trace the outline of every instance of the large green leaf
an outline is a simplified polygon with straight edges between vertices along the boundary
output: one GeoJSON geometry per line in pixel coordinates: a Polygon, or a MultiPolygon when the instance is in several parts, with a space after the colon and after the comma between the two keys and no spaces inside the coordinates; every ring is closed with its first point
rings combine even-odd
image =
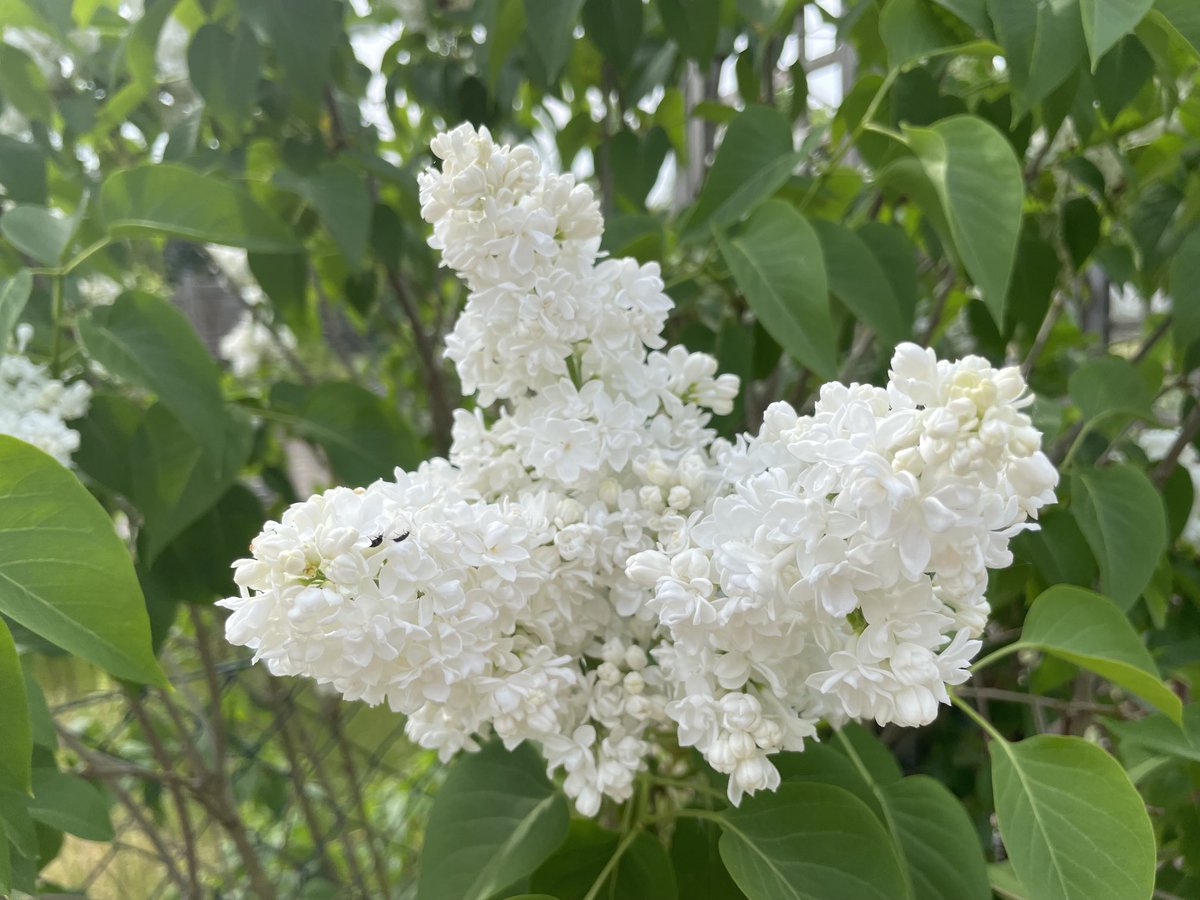
{"type": "Polygon", "coordinates": [[[1082,17],[1084,34],[1094,69],[1103,55],[1122,38],[1131,32],[1154,5],[1154,0],[1079,0],[1079,6],[1082,17]]]}
{"type": "Polygon", "coordinates": [[[720,23],[720,0],[658,0],[657,4],[666,32],[677,45],[684,55],[704,65],[709,64],[715,52],[720,23]]]}
{"type": "Polygon", "coordinates": [[[1118,738],[1122,755],[1126,755],[1129,749],[1136,748],[1149,753],[1167,755],[1200,762],[1200,704],[1192,703],[1183,709],[1182,725],[1163,714],[1156,714],[1133,720],[1103,719],[1105,727],[1118,738]]]}
{"type": "Polygon", "coordinates": [[[1095,672],[1104,678],[1142,697],[1179,722],[1182,715],[1182,704],[1179,698],[1162,680],[1152,658],[1123,612],[1108,598],[1082,588],[1058,584],[1046,590],[1033,603],[1024,623],[1021,643],[1037,648],[1095,672]]]}
{"type": "Polygon", "coordinates": [[[824,220],[816,220],[811,223],[819,236],[830,290],[863,322],[872,328],[886,344],[895,345],[910,337],[912,322],[892,288],[889,276],[868,245],[854,232],[836,223],[824,220]]]}
{"type": "Polygon", "coordinates": [[[790,176],[801,158],[795,153],[790,123],[777,109],[763,106],[749,106],[730,122],[686,226],[685,235],[695,238],[706,237],[711,226],[723,227],[739,220],[777,190],[790,176]]]}
{"type": "Polygon", "coordinates": [[[997,323],[1003,325],[1008,290],[1019,239],[1024,188],[1021,167],[1008,141],[994,126],[980,118],[964,115],[945,119],[928,128],[906,128],[908,140],[934,187],[942,206],[959,255],[997,323]]]}
{"type": "Polygon", "coordinates": [[[993,788],[1000,831],[1015,873],[1034,900],[1145,900],[1153,891],[1156,856],[1154,834],[1143,801],[1118,763],[1101,748],[1076,737],[1040,735],[1014,744],[998,740],[990,742],[993,788]]]}
{"type": "Polygon", "coordinates": [[[261,61],[261,51],[253,31],[244,22],[232,33],[214,22],[203,26],[195,33],[189,46],[187,56],[190,79],[212,115],[221,125],[235,136],[240,134],[255,104],[261,61]]]}
{"type": "Polygon", "coordinates": [[[938,5],[950,11],[978,31],[986,34],[990,32],[991,23],[987,14],[987,0],[932,0],[938,5]]]}
{"type": "Polygon", "coordinates": [[[1141,417],[1150,417],[1153,411],[1154,393],[1134,365],[1126,359],[1114,356],[1105,356],[1088,360],[1073,373],[1069,382],[1069,392],[1087,419],[1119,411],[1141,417]]]}
{"type": "Polygon", "coordinates": [[[718,231],[716,238],[722,254],[740,290],[767,332],[790,354],[823,378],[832,378],[836,372],[834,338],[821,245],[814,229],[795,208],[782,201],[772,200],[762,205],[741,230],[731,236],[718,231]]]}
{"type": "Polygon", "coordinates": [[[147,565],[153,564],[159,553],[192,523],[213,507],[236,478],[249,452],[253,435],[247,424],[234,418],[226,418],[221,432],[220,451],[216,454],[209,453],[164,405],[160,403],[151,407],[141,419],[131,442],[131,457],[137,461],[131,499],[143,514],[144,526],[139,536],[140,558],[147,565]]]}
{"type": "Polygon", "coordinates": [[[177,165],[146,165],[113,173],[104,181],[99,198],[100,214],[112,236],[137,238],[170,236],[240,247],[262,253],[286,253],[298,251],[300,246],[294,235],[278,218],[258,204],[248,191],[241,186],[177,165]]]}
{"type": "Polygon", "coordinates": [[[298,107],[311,117],[321,106],[328,84],[335,51],[343,37],[342,5],[334,0],[239,0],[243,15],[265,33],[283,71],[282,86],[298,103],[298,107]]]}
{"type": "Polygon", "coordinates": [[[147,90],[151,89],[157,82],[157,63],[156,52],[163,27],[180,0],[154,0],[145,4],[145,12],[135,23],[125,39],[125,63],[134,82],[147,90]]]}
{"type": "Polygon", "coordinates": [[[568,59],[573,41],[573,34],[584,0],[524,0],[530,49],[540,61],[548,81],[555,81],[568,59]]]}
{"type": "Polygon", "coordinates": [[[31,762],[33,743],[24,676],[12,635],[4,621],[0,618],[0,719],[5,723],[0,733],[0,788],[19,791],[29,791],[31,784],[31,762]]]}
{"type": "Polygon", "coordinates": [[[582,13],[583,26],[588,37],[609,61],[620,67],[628,66],[641,42],[643,34],[643,0],[586,0],[582,13]]]}
{"type": "Polygon", "coordinates": [[[12,243],[14,247],[43,265],[54,266],[60,263],[77,224],[75,220],[56,216],[44,207],[29,205],[16,205],[6,211],[0,218],[0,233],[12,243]]]}
{"type": "Polygon", "coordinates": [[[329,163],[312,175],[301,176],[285,171],[278,174],[275,181],[280,186],[305,198],[320,215],[347,263],[354,269],[362,264],[370,235],[372,204],[363,173],[343,163],[329,163]]]}
{"type": "Polygon", "coordinates": [[[1161,496],[1143,472],[1129,465],[1115,465],[1100,469],[1089,469],[1073,475],[1071,481],[1072,511],[1099,564],[1103,592],[1114,600],[1121,609],[1128,609],[1138,598],[1149,581],[1167,545],[1166,515],[1161,496]]]}
{"type": "Polygon", "coordinates": [[[10,278],[0,279],[0,351],[5,347],[24,310],[32,290],[32,276],[28,269],[21,269],[10,278]]]}
{"type": "Polygon", "coordinates": [[[50,769],[39,768],[33,771],[33,798],[28,805],[29,815],[36,821],[87,840],[107,842],[112,840],[114,835],[105,798],[98,788],[82,778],[50,769]]]}
{"type": "MultiPolygon", "coordinates": [[[[745,896],[736,886],[722,862],[719,851],[720,829],[713,821],[687,817],[677,820],[671,838],[670,856],[680,898],[702,897],[706,900],[745,900],[745,896]]],[[[792,754],[799,757],[805,754],[792,754]]]]}
{"type": "Polygon", "coordinates": [[[987,0],[987,7],[999,41],[1004,50],[1014,93],[1014,118],[1018,118],[1035,107],[1076,71],[1085,53],[1085,42],[1078,0],[1040,0],[1036,2],[1013,2],[1009,0],[987,0]]]}
{"type": "Polygon", "coordinates": [[[1200,340],[1200,229],[1189,234],[1172,260],[1169,275],[1169,285],[1172,298],[1172,313],[1174,321],[1172,332],[1176,346],[1184,354],[1200,340]]]}
{"type": "Polygon", "coordinates": [[[857,235],[868,248],[883,271],[899,307],[900,319],[911,327],[917,306],[918,286],[917,249],[902,227],[890,223],[868,222],[857,229],[857,235]]]}
{"type": "Polygon", "coordinates": [[[91,316],[79,320],[79,333],[90,355],[117,378],[157,395],[160,400],[212,455],[219,454],[224,438],[226,414],[219,382],[220,374],[215,362],[186,317],[172,304],[154,295],[138,291],[130,291],[120,295],[112,305],[93,308],[91,316]]]}
{"type": "Polygon", "coordinates": [[[110,517],[71,473],[43,452],[13,438],[0,435],[0,612],[51,642],[98,665],[121,678],[152,684],[166,683],[150,648],[149,627],[144,602],[128,553],[115,532],[110,517]]]}
{"type": "Polygon", "coordinates": [[[1191,0],[1155,0],[1154,7],[1170,24],[1191,46],[1196,52],[1200,54],[1200,5],[1191,0]]]}
{"type": "Polygon", "coordinates": [[[565,799],[545,775],[544,761],[530,745],[524,743],[511,753],[494,741],[477,753],[461,754],[437,795],[428,824],[417,893],[418,900],[486,900],[505,887],[530,874],[555,851],[567,835],[569,818],[565,799]]]}
{"type": "Polygon", "coordinates": [[[892,831],[899,845],[912,885],[914,897],[923,900],[986,900],[990,897],[985,858],[974,825],[960,802],[943,784],[927,776],[915,775],[881,787],[880,791],[892,831]]]}
{"type": "Polygon", "coordinates": [[[6,105],[13,107],[26,117],[48,125],[52,121],[53,107],[46,77],[34,59],[23,50],[8,43],[1,43],[0,48],[0,93],[4,98],[6,105]]]}
{"type": "Polygon", "coordinates": [[[87,415],[72,424],[80,436],[80,446],[71,459],[78,469],[99,484],[128,498],[134,497],[134,473],[138,463],[132,459],[133,440],[142,420],[144,412],[141,406],[122,394],[96,391],[92,396],[87,415]]]}
{"type": "MultiPolygon", "coordinates": [[[[552,896],[558,900],[585,900],[619,847],[621,835],[604,829],[589,820],[576,820],[571,823],[568,839],[532,876],[530,883],[533,890],[552,896]]],[[[676,897],[677,888],[671,862],[658,839],[643,831],[634,838],[600,886],[599,897],[611,897],[623,900],[658,900],[665,897],[676,897]]]]}
{"type": "Polygon", "coordinates": [[[952,32],[923,0],[888,0],[880,15],[880,35],[887,50],[889,65],[893,68],[901,68],[928,55],[959,43],[952,32]]]}
{"type": "Polygon", "coordinates": [[[758,794],[722,815],[721,855],[733,879],[750,900],[894,900],[908,896],[899,859],[891,841],[875,814],[850,792],[827,784],[794,783],[782,785],[776,792],[758,794]]]}
{"type": "Polygon", "coordinates": [[[8,198],[16,202],[44,205],[47,199],[47,157],[43,150],[34,143],[0,134],[0,181],[8,198]]]}

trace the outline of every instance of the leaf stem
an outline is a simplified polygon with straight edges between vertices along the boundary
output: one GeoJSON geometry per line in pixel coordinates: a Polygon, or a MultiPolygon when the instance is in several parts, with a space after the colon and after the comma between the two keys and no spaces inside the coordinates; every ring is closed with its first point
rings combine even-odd
{"type": "Polygon", "coordinates": [[[970,718],[990,737],[1002,745],[1008,743],[995,727],[969,704],[951,690],[949,694],[952,704],[958,707],[970,718]]]}
{"type": "Polygon", "coordinates": [[[63,288],[61,275],[52,275],[51,280],[53,337],[52,342],[51,369],[53,375],[57,377],[61,371],[62,334],[63,326],[63,288]]]}
{"type": "Polygon", "coordinates": [[[970,671],[974,674],[995,662],[1028,647],[1029,646],[1019,640],[999,648],[991,653],[978,660],[970,667],[970,671]]]}
{"type": "Polygon", "coordinates": [[[600,891],[609,877],[615,870],[621,858],[632,844],[634,840],[642,831],[643,825],[639,823],[622,837],[613,854],[602,869],[582,900],[596,900],[600,891]]]}

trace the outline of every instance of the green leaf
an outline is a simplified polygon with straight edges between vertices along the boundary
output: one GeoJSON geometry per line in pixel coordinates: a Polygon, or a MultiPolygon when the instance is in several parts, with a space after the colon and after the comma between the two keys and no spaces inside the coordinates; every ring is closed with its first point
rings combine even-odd
{"type": "Polygon", "coordinates": [[[875,813],[881,821],[885,821],[881,800],[875,789],[876,783],[868,771],[865,775],[861,758],[854,761],[845,753],[826,743],[817,744],[809,742],[801,752],[784,752],[772,756],[771,760],[780,773],[782,783],[801,782],[814,782],[836,786],[852,793],[875,813]]]}
{"type": "Polygon", "coordinates": [[[969,274],[979,288],[996,324],[1003,325],[1008,290],[1019,239],[1024,188],[1021,168],[1010,144],[996,128],[982,119],[971,116],[956,116],[941,121],[928,128],[907,128],[906,133],[910,145],[920,160],[939,197],[957,249],[969,274]]]}
{"type": "Polygon", "coordinates": [[[866,770],[870,780],[881,785],[885,785],[900,781],[902,772],[893,754],[868,728],[856,722],[849,722],[838,730],[839,743],[831,745],[837,750],[846,754],[849,758],[856,759],[856,763],[866,770]]]}
{"type": "Polygon", "coordinates": [[[927,776],[915,775],[881,787],[881,793],[891,827],[898,842],[911,879],[914,897],[923,900],[987,900],[990,896],[985,857],[973,824],[962,804],[943,784],[927,776]]]}
{"type": "Polygon", "coordinates": [[[857,228],[857,235],[866,245],[883,271],[898,304],[900,317],[910,328],[915,316],[918,293],[917,249],[902,227],[894,224],[878,222],[868,222],[857,228]]]}
{"type": "Polygon", "coordinates": [[[19,203],[45,205],[47,198],[47,164],[46,155],[37,145],[0,134],[0,182],[4,187],[8,198],[19,203]]]}
{"type": "Polygon", "coordinates": [[[1109,598],[1076,586],[1058,585],[1045,590],[1033,603],[1024,623],[1021,642],[1085,668],[1147,700],[1177,722],[1181,721],[1182,704],[1179,698],[1162,680],[1151,656],[1126,616],[1109,598]]]}
{"type": "Polygon", "coordinates": [[[288,227],[256,202],[249,192],[240,186],[176,165],[146,165],[116,172],[108,176],[101,189],[99,201],[100,213],[111,236],[121,238],[169,236],[240,247],[256,252],[271,253],[299,252],[300,245],[288,227]]]}
{"type": "Polygon", "coordinates": [[[112,305],[95,307],[89,317],[79,320],[79,334],[89,354],[117,378],[157,395],[160,400],[211,454],[218,455],[224,440],[226,413],[219,382],[220,374],[215,362],[186,317],[172,304],[154,295],[138,291],[128,291],[118,297],[112,305]]]}
{"type": "Polygon", "coordinates": [[[1154,393],[1133,364],[1126,359],[1114,356],[1105,356],[1088,360],[1070,376],[1069,389],[1072,398],[1087,419],[1117,412],[1127,413],[1133,416],[1149,418],[1153,413],[1154,393]]]}
{"type": "Polygon", "coordinates": [[[393,405],[384,399],[350,383],[327,382],[308,393],[301,404],[274,416],[303,436],[319,444],[326,450],[335,473],[345,482],[351,484],[366,484],[382,477],[389,477],[396,467],[412,468],[423,458],[414,435],[399,417],[393,405]]]}
{"type": "Polygon", "coordinates": [[[935,13],[921,0],[888,0],[880,15],[879,28],[891,68],[902,68],[911,63],[936,52],[960,43],[935,13]]]}
{"type": "Polygon", "coordinates": [[[90,478],[101,485],[130,499],[134,496],[134,462],[131,457],[133,440],[143,418],[143,409],[136,403],[123,395],[97,391],[91,398],[87,415],[72,425],[80,435],[80,446],[73,456],[73,463],[90,478]]]}
{"type": "Polygon", "coordinates": [[[1174,30],[1187,41],[1196,52],[1200,55],[1200,6],[1191,0],[1155,0],[1154,9],[1163,16],[1174,30]]]}
{"type": "Polygon", "coordinates": [[[568,58],[574,38],[573,34],[584,0],[524,0],[530,50],[542,65],[548,82],[555,82],[568,58]]]}
{"type": "Polygon", "coordinates": [[[139,535],[140,559],[146,565],[152,565],[159,553],[192,523],[210,509],[234,481],[250,450],[253,433],[243,421],[228,416],[222,425],[219,455],[210,454],[164,405],[160,403],[151,407],[142,418],[132,440],[131,458],[138,462],[130,498],[143,514],[144,527],[139,535]]]}
{"type": "Polygon", "coordinates": [[[1100,566],[1102,590],[1124,610],[1132,606],[1150,580],[1161,556],[1167,548],[1166,514],[1159,493],[1143,472],[1128,465],[1117,465],[1099,469],[1089,469],[1073,475],[1071,481],[1072,511],[1100,566]]]}
{"type": "Polygon", "coordinates": [[[1177,349],[1184,354],[1200,340],[1200,230],[1195,230],[1188,235],[1173,258],[1169,272],[1169,286],[1172,297],[1172,313],[1174,321],[1173,334],[1177,349]]]}
{"type": "Polygon", "coordinates": [[[37,837],[34,824],[30,818],[27,807],[28,798],[23,792],[0,788],[0,834],[6,835],[18,853],[25,857],[36,858],[38,852],[37,837]]]}
{"type": "Polygon", "coordinates": [[[892,842],[873,812],[857,798],[841,788],[823,784],[795,783],[782,785],[775,793],[761,793],[744,800],[741,807],[724,812],[720,818],[724,833],[720,842],[720,853],[733,879],[750,900],[891,900],[906,896],[903,873],[892,842]]]}
{"type": "Polygon", "coordinates": [[[330,163],[325,165],[314,175],[301,177],[286,171],[278,173],[275,180],[278,185],[305,198],[320,215],[347,263],[354,268],[361,266],[368,245],[372,214],[371,200],[363,175],[345,163],[330,163]]]}
{"type": "MultiPolygon", "coordinates": [[[[617,850],[622,835],[602,828],[589,820],[576,820],[571,822],[568,838],[554,854],[534,872],[530,883],[532,888],[561,900],[584,900],[617,850]]],[[[618,898],[622,900],[657,900],[678,895],[672,863],[661,843],[649,833],[643,831],[634,838],[602,885],[598,896],[618,898]]]]}
{"type": "Polygon", "coordinates": [[[873,329],[886,344],[895,345],[910,337],[912,321],[906,317],[886,272],[867,244],[856,234],[843,226],[826,220],[817,220],[812,223],[820,239],[830,290],[854,313],[855,317],[873,329]]]}
{"type": "Polygon", "coordinates": [[[47,640],[98,665],[120,678],[159,685],[166,684],[151,650],[144,601],[128,553],[115,532],[110,517],[71,472],[40,451],[11,437],[0,436],[0,585],[0,611],[47,640]]]}
{"type": "Polygon", "coordinates": [[[1013,870],[1011,862],[1007,861],[1003,863],[988,864],[987,868],[989,883],[994,893],[1002,900],[1029,900],[1029,895],[1020,882],[1013,870]]]}
{"type": "Polygon", "coordinates": [[[339,43],[345,40],[342,24],[342,6],[333,0],[238,0],[244,16],[266,33],[284,76],[280,81],[286,91],[299,101],[301,106],[311,113],[320,109],[329,80],[335,51],[339,43]]]}
{"type": "Polygon", "coordinates": [[[154,588],[146,587],[151,600],[167,596],[172,602],[205,603],[235,594],[239,590],[232,579],[232,563],[246,556],[248,544],[261,530],[265,516],[259,499],[245,486],[235,483],[217,500],[215,505],[192,523],[159,554],[148,574],[149,582],[154,588]]]}
{"type": "Polygon", "coordinates": [[[187,56],[190,79],[214,118],[233,135],[240,135],[255,105],[261,62],[261,51],[253,32],[244,22],[232,33],[219,24],[210,23],[203,26],[195,33],[188,48],[187,56]]]}
{"type": "Polygon", "coordinates": [[[0,233],[12,243],[15,248],[43,265],[54,266],[59,264],[69,243],[77,223],[72,219],[56,217],[45,207],[26,205],[15,205],[0,216],[0,233]]]}
{"type": "Polygon", "coordinates": [[[20,269],[10,278],[0,279],[0,352],[4,349],[16,325],[19,321],[32,291],[32,275],[28,269],[20,269]]]}
{"type": "Polygon", "coordinates": [[[720,0],[658,0],[658,7],[665,31],[684,55],[704,65],[709,65],[715,53],[721,18],[720,11],[720,0]]]}
{"type": "Polygon", "coordinates": [[[0,788],[28,792],[31,786],[31,762],[33,746],[32,734],[24,676],[12,635],[2,619],[0,619],[0,718],[5,723],[0,735],[0,788]]]}
{"type": "Polygon", "coordinates": [[[609,60],[621,67],[628,66],[641,42],[643,34],[643,0],[586,0],[581,14],[586,35],[609,60]]]}
{"type": "MultiPolygon", "coordinates": [[[[675,822],[671,840],[670,855],[675,874],[679,898],[704,898],[708,900],[745,900],[745,896],[736,886],[721,860],[719,849],[720,830],[712,821],[683,816],[675,822]]],[[[805,754],[791,754],[798,757],[805,754]]],[[[777,763],[778,756],[772,760],[777,763]]]]}
{"type": "Polygon", "coordinates": [[[569,818],[565,800],[545,775],[544,761],[532,747],[525,743],[510,753],[495,741],[476,753],[462,753],[437,795],[428,824],[417,893],[418,900],[483,900],[531,873],[554,852],[567,835],[569,818]]]}
{"type": "Polygon", "coordinates": [[[737,234],[731,237],[720,231],[716,232],[717,243],[739,289],[768,333],[790,354],[823,378],[832,378],[836,373],[834,338],[822,252],[816,232],[802,215],[785,202],[773,200],[764,203],[737,234]]]}
{"type": "Polygon", "coordinates": [[[1145,900],[1153,891],[1156,856],[1154,834],[1143,802],[1119,764],[1101,748],[1076,737],[1040,735],[1014,744],[999,740],[989,743],[994,795],[999,828],[1015,873],[1032,898],[1055,898],[1059,900],[1145,900]]]}
{"type": "Polygon", "coordinates": [[[38,822],[87,840],[107,842],[114,838],[106,799],[99,789],[82,778],[50,769],[41,768],[33,770],[34,795],[28,806],[30,817],[38,822]]]}
{"type": "Polygon", "coordinates": [[[1079,0],[1079,7],[1082,18],[1084,35],[1094,70],[1105,53],[1121,39],[1133,30],[1154,5],[1154,0],[1079,0]]]}
{"type": "Polygon", "coordinates": [[[706,237],[710,226],[724,227],[736,222],[770,196],[789,178],[801,157],[793,151],[792,127],[782,113],[771,107],[749,106],[730,122],[685,229],[685,237],[706,237]]]}
{"type": "Polygon", "coordinates": [[[1013,2],[1009,0],[987,0],[987,7],[999,41],[1004,50],[1014,94],[1014,119],[1018,119],[1036,106],[1077,70],[1086,49],[1078,0],[1040,0],[1036,2],[1013,2]]]}
{"type": "Polygon", "coordinates": [[[36,62],[22,49],[3,42],[0,46],[0,92],[6,104],[11,106],[27,118],[49,125],[53,117],[53,108],[46,79],[36,62]]]}
{"type": "Polygon", "coordinates": [[[1161,754],[1200,762],[1200,704],[1192,703],[1184,708],[1181,725],[1164,714],[1157,714],[1130,721],[1107,719],[1102,720],[1106,728],[1116,736],[1124,756],[1128,748],[1135,747],[1154,754],[1161,754]]]}
{"type": "Polygon", "coordinates": [[[987,12],[987,0],[932,0],[937,4],[953,13],[963,21],[985,35],[990,34],[991,25],[987,12]]]}

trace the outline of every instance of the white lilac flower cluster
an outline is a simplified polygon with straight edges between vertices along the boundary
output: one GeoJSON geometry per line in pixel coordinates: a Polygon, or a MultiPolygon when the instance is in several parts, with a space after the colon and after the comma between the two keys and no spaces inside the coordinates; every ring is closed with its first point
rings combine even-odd
{"type": "Polygon", "coordinates": [[[65,465],[69,465],[73,454],[79,445],[79,434],[65,423],[86,415],[91,397],[91,388],[86,382],[78,381],[68,384],[53,377],[45,366],[32,362],[22,351],[32,331],[26,324],[17,329],[21,333],[16,354],[0,353],[0,434],[10,435],[39,448],[65,465]]]}
{"type": "Polygon", "coordinates": [[[433,142],[442,164],[419,179],[423,214],[433,226],[432,243],[471,290],[446,350],[478,408],[456,412],[450,456],[361,489],[338,488],[294,506],[265,528],[234,573],[242,594],[228,600],[227,639],[250,648],[277,674],[306,674],[352,698],[386,703],[406,716],[409,736],[447,757],[493,734],[510,746],[535,740],[581,812],[595,815],[603,799],[628,800],[639,771],[676,762],[690,745],[729,778],[730,799],[779,782],[768,754],[802,747],[818,721],[865,717],[914,725],[932,719],[949,683],[960,681],[986,619],[986,567],[1008,564],[1006,543],[1051,496],[1056,477],[1024,412],[1024,384],[1015,370],[992,370],[977,358],[950,365],[911,345],[898,351],[889,388],[826,386],[815,415],[801,418],[783,403],[772,407],[760,435],[731,444],[716,438],[710,416],[729,412],[740,386],[707,355],[665,346],[662,331],[670,307],[656,265],[600,257],[602,221],[592,192],[569,176],[543,174],[530,149],[496,145],[486,131],[462,126],[433,142]]]}

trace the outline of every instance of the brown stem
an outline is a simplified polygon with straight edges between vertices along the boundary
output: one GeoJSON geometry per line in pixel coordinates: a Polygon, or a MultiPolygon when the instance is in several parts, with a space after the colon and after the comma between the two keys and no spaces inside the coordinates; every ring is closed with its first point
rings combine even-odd
{"type": "MultiPolygon", "coordinates": [[[[190,889],[184,895],[197,900],[201,900],[202,894],[199,878],[199,870],[195,835],[186,797],[178,779],[168,782],[168,788],[177,811],[184,848],[190,889]]],[[[129,697],[130,706],[157,763],[164,772],[173,772],[175,767],[171,756],[167,751],[146,709],[138,690],[131,690],[129,697]]],[[[181,735],[181,739],[187,739],[187,735],[181,735]]]]}
{"type": "Polygon", "coordinates": [[[415,345],[423,366],[424,375],[429,397],[435,441],[439,452],[444,452],[449,448],[452,423],[452,412],[445,384],[444,371],[435,351],[434,341],[425,328],[411,290],[396,268],[389,267],[385,270],[388,282],[409,321],[415,345]]]}
{"type": "Polygon", "coordinates": [[[340,703],[336,700],[328,704],[327,710],[330,723],[338,743],[338,749],[343,763],[343,767],[353,800],[365,831],[365,840],[372,858],[372,863],[382,896],[391,896],[390,882],[384,853],[379,845],[377,832],[372,828],[368,817],[367,808],[353,756],[355,748],[345,733],[342,721],[342,708],[340,703]]]}

